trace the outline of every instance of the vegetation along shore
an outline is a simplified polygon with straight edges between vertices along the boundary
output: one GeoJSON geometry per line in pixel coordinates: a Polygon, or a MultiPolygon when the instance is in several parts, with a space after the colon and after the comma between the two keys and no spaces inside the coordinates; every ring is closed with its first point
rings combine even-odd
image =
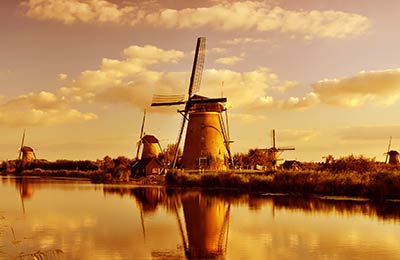
{"type": "Polygon", "coordinates": [[[107,156],[101,160],[93,161],[75,161],[61,160],[53,162],[38,160],[27,163],[21,173],[17,173],[17,161],[4,161],[1,165],[0,171],[1,175],[19,174],[26,176],[84,178],[99,183],[124,183],[162,185],[187,188],[191,187],[236,189],[247,192],[264,193],[280,193],[302,195],[348,196],[368,198],[373,200],[400,199],[400,166],[385,164],[362,156],[356,157],[351,155],[337,159],[330,158],[322,163],[302,163],[295,169],[287,169],[279,168],[275,170],[260,171],[262,170],[237,169],[225,171],[200,171],[167,170],[160,174],[144,176],[131,176],[131,167],[136,162],[125,157],[120,157],[113,159],[107,156]]]}

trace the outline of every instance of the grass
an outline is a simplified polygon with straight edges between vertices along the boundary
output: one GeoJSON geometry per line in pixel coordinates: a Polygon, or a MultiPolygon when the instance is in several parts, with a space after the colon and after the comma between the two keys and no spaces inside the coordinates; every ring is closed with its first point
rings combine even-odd
{"type": "Polygon", "coordinates": [[[278,171],[271,173],[260,173],[220,172],[196,174],[185,173],[177,171],[172,171],[166,174],[166,182],[169,186],[192,187],[200,187],[204,188],[213,187],[238,189],[250,192],[269,193],[312,194],[334,196],[341,196],[364,197],[375,200],[392,199],[400,199],[400,171],[376,171],[359,173],[355,172],[307,171],[309,170],[303,170],[299,171],[278,171]]]}

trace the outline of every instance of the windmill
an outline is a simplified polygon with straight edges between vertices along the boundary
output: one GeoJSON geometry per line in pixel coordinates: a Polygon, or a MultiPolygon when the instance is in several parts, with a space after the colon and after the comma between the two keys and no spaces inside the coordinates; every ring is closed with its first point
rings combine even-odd
{"type": "Polygon", "coordinates": [[[267,154],[267,162],[271,164],[271,168],[274,169],[277,165],[279,158],[280,154],[284,151],[291,150],[295,150],[295,147],[293,146],[279,147],[276,146],[276,138],[275,129],[272,129],[271,134],[271,139],[272,147],[268,149],[265,150],[267,154]]]}
{"type": "Polygon", "coordinates": [[[26,129],[24,129],[21,144],[19,151],[18,160],[19,161],[22,159],[23,162],[34,161],[32,160],[37,159],[34,151],[31,147],[27,146],[24,146],[25,137],[26,133],[26,129]]]}
{"type": "Polygon", "coordinates": [[[223,97],[219,98],[209,98],[197,95],[196,94],[199,90],[204,66],[205,54],[205,37],[198,37],[197,42],[193,65],[188,92],[188,96],[186,100],[180,95],[154,95],[151,106],[162,106],[185,105],[183,110],[177,110],[183,117],[177,140],[172,167],[175,168],[177,163],[177,156],[179,147],[186,124],[188,122],[182,159],[182,167],[186,169],[200,169],[221,170],[226,169],[225,153],[231,159],[229,144],[230,144],[229,136],[226,129],[222,116],[222,112],[226,110],[222,103],[226,103],[227,99],[223,97]]]}
{"type": "Polygon", "coordinates": [[[158,152],[162,150],[160,144],[158,140],[155,136],[151,135],[146,135],[144,132],[144,128],[146,116],[146,110],[144,110],[144,113],[141,128],[139,140],[137,142],[136,160],[138,160],[141,146],[143,146],[142,154],[141,155],[141,159],[150,158],[155,158],[158,156],[158,152]]]}

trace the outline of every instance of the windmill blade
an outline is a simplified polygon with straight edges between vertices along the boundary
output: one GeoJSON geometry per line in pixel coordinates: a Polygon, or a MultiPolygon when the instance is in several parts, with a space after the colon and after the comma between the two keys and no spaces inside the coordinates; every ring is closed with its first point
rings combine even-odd
{"type": "Polygon", "coordinates": [[[136,158],[137,159],[138,159],[139,153],[140,148],[141,146],[143,135],[145,121],[146,115],[146,110],[145,108],[142,122],[140,135],[137,147],[136,158]]]}
{"type": "Polygon", "coordinates": [[[280,151],[295,150],[295,147],[293,146],[285,146],[283,147],[278,147],[277,150],[280,151]]]}
{"type": "Polygon", "coordinates": [[[22,149],[24,145],[25,136],[26,132],[26,129],[24,129],[23,136],[22,135],[21,147],[20,145],[18,160],[22,159],[21,158],[22,149]]]}
{"type": "Polygon", "coordinates": [[[180,105],[185,104],[184,97],[186,96],[182,95],[160,95],[154,94],[156,95],[153,95],[151,106],[165,106],[180,105]]]}
{"type": "Polygon", "coordinates": [[[223,139],[224,139],[225,148],[227,153],[230,165],[233,166],[233,163],[230,148],[230,143],[231,143],[229,138],[229,134],[228,134],[226,129],[225,126],[222,116],[221,112],[219,115],[219,122],[221,127],[223,139]]]}
{"type": "Polygon", "coordinates": [[[272,129],[271,134],[271,139],[272,147],[275,148],[276,148],[276,142],[275,129],[272,129]]]}
{"type": "Polygon", "coordinates": [[[181,126],[178,137],[174,153],[173,164],[172,163],[172,168],[175,168],[176,166],[177,159],[178,155],[179,147],[182,137],[183,131],[185,127],[186,121],[187,121],[188,109],[187,109],[184,111],[183,118],[181,126]]]}
{"type": "Polygon", "coordinates": [[[188,98],[190,99],[193,94],[199,91],[201,82],[202,74],[204,66],[205,54],[205,48],[206,38],[204,37],[199,37],[197,40],[196,50],[193,65],[189,88],[188,93],[188,98]]]}
{"type": "Polygon", "coordinates": [[[390,149],[391,148],[391,144],[392,136],[390,136],[388,147],[385,160],[385,165],[387,163],[390,149]]]}
{"type": "Polygon", "coordinates": [[[191,99],[190,102],[191,104],[200,103],[223,103],[227,102],[227,98],[194,98],[196,99],[191,99]]]}

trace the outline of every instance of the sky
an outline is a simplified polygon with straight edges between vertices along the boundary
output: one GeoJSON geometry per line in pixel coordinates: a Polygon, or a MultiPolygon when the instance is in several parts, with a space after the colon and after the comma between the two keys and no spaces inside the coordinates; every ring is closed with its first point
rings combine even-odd
{"type": "Polygon", "coordinates": [[[135,158],[144,109],[147,111],[145,132],[159,137],[162,148],[176,141],[182,118],[175,107],[151,108],[153,94],[187,94],[197,36],[206,37],[206,56],[201,86],[198,94],[210,97],[227,96],[227,103],[232,153],[245,152],[253,148],[266,148],[271,146],[271,129],[275,129],[277,146],[295,146],[296,151],[285,151],[281,158],[305,161],[324,161],[323,157],[330,154],[337,158],[353,154],[384,161],[390,137],[392,135],[391,149],[398,150],[400,142],[400,77],[400,36],[398,32],[400,1],[394,0],[371,1],[367,0],[285,0],[247,1],[187,0],[183,1],[87,0],[2,0],[0,4],[0,160],[16,159],[23,133],[26,128],[25,144],[34,148],[37,157],[41,159],[97,160],[106,156],[135,158]]]}

